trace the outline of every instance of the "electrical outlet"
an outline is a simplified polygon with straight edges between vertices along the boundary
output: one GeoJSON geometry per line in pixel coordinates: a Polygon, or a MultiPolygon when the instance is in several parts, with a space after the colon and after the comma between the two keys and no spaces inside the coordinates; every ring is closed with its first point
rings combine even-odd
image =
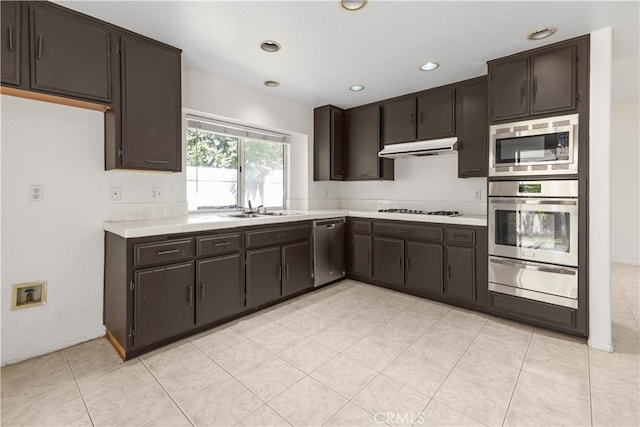
{"type": "Polygon", "coordinates": [[[328,189],[325,189],[324,192],[324,197],[327,198],[328,198],[329,193],[328,189]]]}
{"type": "Polygon", "coordinates": [[[153,200],[162,200],[163,198],[164,192],[162,187],[155,187],[151,189],[151,195],[153,200]]]}
{"type": "Polygon", "coordinates": [[[31,201],[40,202],[44,200],[44,186],[42,185],[30,185],[29,190],[29,200],[31,201]]]}
{"type": "Polygon", "coordinates": [[[121,187],[111,187],[111,200],[114,201],[120,201],[122,196],[121,187]]]}
{"type": "Polygon", "coordinates": [[[478,201],[481,200],[482,200],[482,190],[475,190],[474,193],[474,199],[478,201]]]}

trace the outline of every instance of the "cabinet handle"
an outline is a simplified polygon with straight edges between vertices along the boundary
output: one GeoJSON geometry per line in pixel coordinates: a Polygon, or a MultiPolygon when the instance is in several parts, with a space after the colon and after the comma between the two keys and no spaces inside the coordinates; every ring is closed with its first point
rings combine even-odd
{"type": "Polygon", "coordinates": [[[399,257],[399,268],[402,269],[403,265],[403,258],[401,257],[399,257]]]}
{"type": "Polygon", "coordinates": [[[533,79],[533,102],[535,103],[537,91],[537,76],[534,76],[533,79]]]}
{"type": "Polygon", "coordinates": [[[38,44],[37,57],[38,59],[42,58],[42,41],[43,37],[42,35],[38,35],[38,44]]]}
{"type": "Polygon", "coordinates": [[[522,104],[526,93],[525,83],[526,85],[526,79],[524,79],[521,84],[520,99],[520,104],[522,104]]]}
{"type": "Polygon", "coordinates": [[[284,233],[278,233],[277,236],[279,238],[283,238],[287,237],[287,233],[286,232],[284,233]]]}
{"type": "Polygon", "coordinates": [[[8,31],[9,49],[11,51],[13,51],[13,27],[14,26],[10,25],[8,27],[8,31]]]}
{"type": "Polygon", "coordinates": [[[163,255],[172,254],[180,252],[180,250],[178,249],[173,249],[171,250],[158,251],[157,254],[159,255],[163,255]]]}
{"type": "Polygon", "coordinates": [[[167,164],[168,162],[164,160],[146,160],[146,163],[151,164],[167,164]]]}
{"type": "Polygon", "coordinates": [[[205,300],[205,282],[201,282],[200,288],[201,290],[201,299],[203,303],[205,300]]]}
{"type": "Polygon", "coordinates": [[[481,170],[481,168],[471,168],[467,170],[470,172],[477,172],[481,170]]]}
{"type": "Polygon", "coordinates": [[[367,265],[370,265],[371,263],[371,253],[369,250],[367,253],[367,265]]]}
{"type": "Polygon", "coordinates": [[[231,242],[223,242],[219,243],[214,243],[214,247],[228,246],[231,245],[231,242]]]}
{"type": "Polygon", "coordinates": [[[287,263],[285,266],[285,278],[288,279],[289,279],[289,266],[287,263]]]}
{"type": "Polygon", "coordinates": [[[451,266],[450,264],[448,265],[447,278],[450,279],[451,277],[451,266]]]}
{"type": "Polygon", "coordinates": [[[462,234],[454,234],[456,233],[452,234],[452,237],[462,238],[466,238],[465,239],[469,236],[468,235],[462,234]]]}
{"type": "Polygon", "coordinates": [[[396,231],[400,234],[411,234],[412,232],[411,230],[401,229],[400,229],[396,231]]]}
{"type": "Polygon", "coordinates": [[[409,270],[410,272],[411,268],[411,263],[410,258],[407,258],[407,270],[409,270]]]}
{"type": "Polygon", "coordinates": [[[280,264],[278,267],[278,274],[277,276],[280,281],[282,278],[282,267],[280,264]]]}
{"type": "Polygon", "coordinates": [[[188,301],[190,306],[194,305],[193,304],[193,286],[191,285],[187,285],[188,297],[188,301]]]}
{"type": "Polygon", "coordinates": [[[410,116],[410,124],[414,124],[414,113],[411,113],[410,116]]]}

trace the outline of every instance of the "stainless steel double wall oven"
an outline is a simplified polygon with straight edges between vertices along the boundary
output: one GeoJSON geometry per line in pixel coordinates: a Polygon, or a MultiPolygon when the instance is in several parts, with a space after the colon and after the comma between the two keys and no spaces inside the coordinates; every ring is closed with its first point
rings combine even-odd
{"type": "Polygon", "coordinates": [[[579,210],[577,170],[578,156],[578,114],[490,126],[489,205],[489,263],[488,270],[490,291],[575,309],[578,309],[578,226],[581,219],[579,210]]]}

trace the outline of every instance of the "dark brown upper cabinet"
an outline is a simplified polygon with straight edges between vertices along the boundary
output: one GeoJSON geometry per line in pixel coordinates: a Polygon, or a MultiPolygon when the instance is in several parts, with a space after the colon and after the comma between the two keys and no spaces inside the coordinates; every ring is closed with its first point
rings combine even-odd
{"type": "Polygon", "coordinates": [[[112,99],[111,64],[111,33],[109,28],[93,20],[37,2],[29,4],[29,31],[30,87],[34,90],[105,103],[110,103],[112,99]]]}
{"type": "Polygon", "coordinates": [[[456,131],[455,122],[455,89],[452,85],[434,89],[392,99],[382,102],[382,118],[383,144],[390,144],[449,137],[454,136],[456,131]]]}
{"type": "Polygon", "coordinates": [[[448,86],[442,89],[436,89],[423,92],[417,96],[417,107],[418,111],[417,120],[417,140],[423,140],[450,137],[455,136],[456,131],[455,114],[455,102],[456,90],[452,87],[448,86]]]}
{"type": "Polygon", "coordinates": [[[344,180],[346,173],[345,145],[344,144],[344,110],[330,105],[314,108],[314,181],[339,180],[344,180]]]}
{"type": "Polygon", "coordinates": [[[14,1],[2,1],[0,14],[1,22],[2,39],[1,44],[1,57],[0,61],[1,69],[1,80],[3,84],[20,85],[20,38],[21,34],[20,29],[20,2],[14,1]]]}
{"type": "Polygon", "coordinates": [[[120,110],[112,114],[120,114],[120,128],[116,127],[115,140],[107,143],[107,169],[115,168],[169,171],[180,171],[182,166],[181,153],[181,51],[145,38],[126,35],[122,35],[119,42],[121,80],[120,85],[120,110]]]}
{"type": "Polygon", "coordinates": [[[416,139],[416,99],[414,95],[384,101],[382,105],[382,122],[383,144],[401,143],[414,140],[416,139]]]}
{"type": "Polygon", "coordinates": [[[576,110],[579,96],[579,78],[586,73],[578,71],[578,67],[587,67],[589,61],[581,61],[579,53],[581,43],[588,43],[588,38],[582,37],[488,62],[489,78],[489,121],[493,122],[566,111],[576,110]]]}
{"type": "Polygon", "coordinates": [[[346,110],[346,135],[347,157],[347,180],[374,180],[378,179],[393,180],[394,174],[394,165],[392,159],[382,159],[377,156],[381,148],[380,139],[380,104],[375,103],[346,110]]]}
{"type": "Polygon", "coordinates": [[[458,176],[462,178],[487,176],[488,152],[487,98],[487,80],[486,75],[459,83],[457,87],[456,103],[458,148],[458,176]]]}

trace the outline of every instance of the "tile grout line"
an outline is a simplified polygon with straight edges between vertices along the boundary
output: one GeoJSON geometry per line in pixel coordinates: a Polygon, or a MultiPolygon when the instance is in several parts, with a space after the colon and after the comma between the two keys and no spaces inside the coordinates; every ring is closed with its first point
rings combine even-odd
{"type": "Polygon", "coordinates": [[[91,425],[95,427],[95,422],[94,422],[90,412],[79,384],[78,379],[69,358],[66,349],[64,349],[63,353],[66,361],[73,376],[76,387],[81,398],[87,414],[91,423],[91,425]]]}
{"type": "Polygon", "coordinates": [[[633,318],[636,325],[636,328],[640,328],[640,322],[639,320],[634,313],[632,309],[624,289],[620,283],[619,284],[620,280],[615,273],[614,273],[616,285],[619,289],[620,293],[621,293],[625,303],[626,310],[630,313],[632,318],[633,318]]]}
{"type": "MultiPolygon", "coordinates": [[[[171,395],[164,387],[159,380],[153,373],[140,357],[135,358],[139,361],[154,379],[155,381],[169,398],[176,406],[176,407],[182,414],[189,423],[193,426],[195,425],[191,420],[183,411],[180,405],[178,405],[174,398],[171,395]]],[[[147,424],[150,422],[154,421],[168,414],[176,408],[174,408],[153,419],[144,423],[147,424]]]]}
{"type": "Polygon", "coordinates": [[[516,378],[512,392],[502,421],[501,426],[504,426],[505,423],[510,410],[514,395],[517,388],[521,373],[523,372],[524,363],[525,363],[534,334],[534,330],[531,330],[531,332],[525,353],[521,363],[520,369],[518,370],[518,374],[516,378]]]}
{"type": "Polygon", "coordinates": [[[590,356],[590,352],[588,346],[587,348],[587,360],[588,372],[589,392],[589,396],[590,418],[590,425],[593,426],[593,403],[592,392],[591,375],[590,356]]]}
{"type": "Polygon", "coordinates": [[[485,423],[476,419],[476,418],[449,406],[435,399],[436,396],[451,374],[455,369],[458,365],[466,353],[478,336],[486,326],[490,318],[486,318],[485,322],[475,335],[471,341],[467,346],[465,350],[458,359],[447,375],[435,391],[431,400],[434,400],[440,404],[444,405],[452,409],[457,412],[462,414],[476,421],[483,425],[487,425],[485,423]]]}

